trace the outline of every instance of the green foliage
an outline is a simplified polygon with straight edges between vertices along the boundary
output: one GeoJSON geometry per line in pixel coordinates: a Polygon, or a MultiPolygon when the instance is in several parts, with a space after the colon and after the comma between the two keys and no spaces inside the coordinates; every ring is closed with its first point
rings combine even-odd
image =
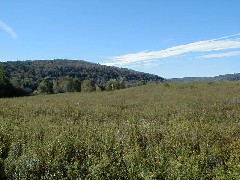
{"type": "Polygon", "coordinates": [[[64,91],[67,92],[80,92],[81,90],[81,83],[78,79],[74,79],[74,78],[68,76],[68,77],[65,78],[64,85],[64,91]]]}
{"type": "Polygon", "coordinates": [[[60,84],[59,80],[53,80],[53,91],[55,94],[60,93],[64,92],[63,91],[61,87],[60,88],[60,84]]]}
{"type": "Polygon", "coordinates": [[[106,90],[115,90],[120,89],[120,84],[116,79],[112,79],[108,81],[106,86],[106,90]]]}
{"type": "Polygon", "coordinates": [[[9,79],[7,77],[6,72],[3,66],[1,64],[0,67],[0,88],[3,88],[9,85],[9,79]]]}
{"type": "Polygon", "coordinates": [[[11,84],[4,67],[0,64],[0,98],[5,97],[11,97],[24,96],[29,94],[29,92],[25,91],[22,89],[18,87],[15,87],[11,84]]]}
{"type": "MultiPolygon", "coordinates": [[[[155,75],[134,71],[129,69],[113,67],[105,66],[98,64],[77,60],[39,60],[37,61],[12,61],[3,63],[6,68],[7,73],[10,75],[12,81],[16,87],[20,87],[24,89],[29,88],[35,91],[38,87],[44,78],[49,77],[53,80],[58,79],[62,77],[70,77],[76,79],[81,82],[85,80],[91,80],[94,84],[103,85],[105,86],[107,82],[111,79],[123,79],[128,82],[129,86],[134,86],[136,82],[141,81],[163,81],[163,78],[155,75]]],[[[56,92],[61,92],[70,91],[74,90],[70,86],[71,82],[66,82],[67,84],[65,85],[67,89],[63,90],[64,87],[60,87],[60,91],[58,88],[55,88],[56,92]]],[[[62,86],[61,82],[59,86],[62,86]]]]}
{"type": "Polygon", "coordinates": [[[122,89],[126,88],[126,83],[124,79],[125,78],[119,78],[121,79],[116,80],[118,79],[110,79],[106,84],[106,90],[110,91],[111,90],[115,90],[122,89]]]}
{"type": "Polygon", "coordinates": [[[46,77],[46,79],[45,77],[39,85],[38,88],[38,92],[42,94],[52,94],[53,92],[53,82],[51,78],[50,77],[46,77]]]}
{"type": "Polygon", "coordinates": [[[96,88],[93,82],[89,80],[84,80],[82,84],[82,92],[92,92],[96,90],[96,88]]]}
{"type": "Polygon", "coordinates": [[[53,80],[49,77],[43,79],[38,88],[38,93],[43,94],[61,93],[66,92],[80,92],[81,90],[81,82],[77,79],[67,76],[65,77],[61,77],[58,79],[53,80]]]}
{"type": "Polygon", "coordinates": [[[95,88],[97,92],[100,92],[106,90],[104,86],[95,84],[95,88]]]}
{"type": "Polygon", "coordinates": [[[77,93],[43,96],[34,96],[23,98],[1,99],[0,106],[0,179],[240,179],[240,173],[239,169],[240,163],[240,120],[240,87],[238,83],[222,82],[211,85],[204,83],[180,83],[154,84],[115,91],[111,91],[88,93],[77,93]]]}

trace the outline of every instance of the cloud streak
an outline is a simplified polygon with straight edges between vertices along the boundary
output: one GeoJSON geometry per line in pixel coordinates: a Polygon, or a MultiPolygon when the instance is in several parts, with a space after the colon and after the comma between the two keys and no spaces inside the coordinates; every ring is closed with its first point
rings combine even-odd
{"type": "Polygon", "coordinates": [[[0,20],[0,28],[4,31],[8,33],[11,37],[11,38],[16,39],[18,36],[16,32],[9,26],[7,24],[0,20]]]}
{"type": "Polygon", "coordinates": [[[240,55],[240,51],[232,51],[234,52],[222,53],[211,54],[207,55],[199,56],[199,58],[207,58],[205,59],[211,58],[215,58],[228,57],[240,55]]]}
{"type": "MultiPolygon", "coordinates": [[[[200,41],[183,45],[176,46],[162,50],[158,51],[143,51],[131,54],[122,55],[118,56],[115,56],[110,59],[113,61],[105,63],[105,65],[115,66],[119,66],[126,65],[134,63],[144,63],[167,58],[171,57],[175,57],[189,53],[194,53],[198,52],[202,53],[205,52],[218,51],[223,50],[236,49],[240,48],[240,38],[239,40],[240,33],[236,34],[219,38],[210,40],[200,41]]],[[[227,56],[227,53],[223,53],[219,56],[227,56]]],[[[201,56],[204,58],[211,57],[211,55],[207,56],[201,56]]],[[[216,57],[218,55],[212,55],[212,58],[216,57]]],[[[235,55],[239,55],[235,53],[232,53],[235,55]]]]}

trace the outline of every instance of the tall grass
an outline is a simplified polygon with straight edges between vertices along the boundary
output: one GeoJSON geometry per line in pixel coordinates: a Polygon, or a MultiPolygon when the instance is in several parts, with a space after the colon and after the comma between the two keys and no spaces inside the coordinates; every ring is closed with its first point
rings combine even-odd
{"type": "Polygon", "coordinates": [[[240,83],[221,82],[219,83],[175,83],[152,85],[107,92],[87,93],[75,93],[7,99],[0,99],[0,179],[240,179],[240,83]]]}

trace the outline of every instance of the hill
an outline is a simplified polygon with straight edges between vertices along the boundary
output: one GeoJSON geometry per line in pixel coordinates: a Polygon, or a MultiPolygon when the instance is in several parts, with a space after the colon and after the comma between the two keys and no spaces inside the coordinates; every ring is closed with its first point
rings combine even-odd
{"type": "Polygon", "coordinates": [[[81,60],[74,60],[58,59],[56,60],[38,60],[30,61],[32,60],[24,61],[11,61],[0,63],[5,66],[8,75],[11,81],[14,86],[20,87],[29,91],[33,91],[37,89],[42,81],[47,77],[54,80],[61,78],[68,77],[73,78],[81,82],[85,80],[89,80],[95,84],[105,87],[108,81],[112,80],[124,82],[126,86],[134,86],[140,83],[156,82],[160,82],[164,80],[163,78],[156,75],[140,72],[124,68],[112,67],[89,62],[81,60]]]}
{"type": "Polygon", "coordinates": [[[240,73],[235,73],[233,74],[228,74],[222,75],[211,77],[192,77],[176,78],[168,79],[168,81],[175,82],[188,82],[205,81],[240,81],[240,73]]]}

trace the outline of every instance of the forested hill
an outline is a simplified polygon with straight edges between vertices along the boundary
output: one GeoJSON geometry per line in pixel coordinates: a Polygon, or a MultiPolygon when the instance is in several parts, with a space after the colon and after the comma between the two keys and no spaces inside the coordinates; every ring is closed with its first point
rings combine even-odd
{"type": "Polygon", "coordinates": [[[175,82],[188,82],[205,81],[240,81],[240,73],[236,73],[234,74],[228,74],[222,75],[211,77],[192,77],[176,78],[168,79],[168,81],[175,82]]]}
{"type": "Polygon", "coordinates": [[[53,60],[15,61],[2,62],[3,65],[13,85],[16,86],[33,91],[37,89],[42,81],[46,78],[56,80],[60,78],[69,77],[82,82],[85,80],[89,80],[96,85],[100,85],[104,88],[108,81],[113,81],[124,82],[126,86],[133,86],[140,83],[156,82],[160,82],[164,80],[163,78],[156,75],[140,72],[124,68],[120,68],[107,66],[80,60],[65,60],[59,59],[57,60],[53,60]]]}

